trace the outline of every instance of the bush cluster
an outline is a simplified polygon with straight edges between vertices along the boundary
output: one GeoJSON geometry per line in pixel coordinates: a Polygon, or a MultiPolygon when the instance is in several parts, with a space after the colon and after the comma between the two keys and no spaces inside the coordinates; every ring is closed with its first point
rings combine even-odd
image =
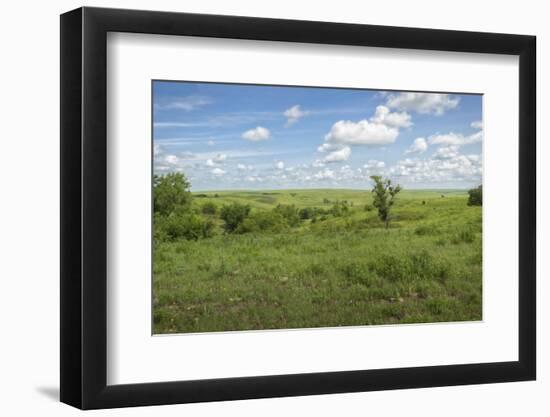
{"type": "Polygon", "coordinates": [[[233,203],[228,205],[224,205],[220,211],[220,217],[224,222],[224,230],[228,233],[235,233],[239,234],[257,232],[281,232],[291,227],[295,227],[299,225],[301,220],[299,212],[294,205],[284,205],[280,204],[270,211],[251,211],[250,206],[237,203],[233,203]]]}
{"type": "Polygon", "coordinates": [[[205,202],[201,207],[202,214],[213,215],[217,214],[217,212],[218,208],[216,204],[212,202],[205,202]]]}
{"type": "Polygon", "coordinates": [[[285,220],[289,227],[297,227],[300,223],[300,217],[298,211],[294,205],[289,205],[279,204],[272,210],[276,213],[280,214],[285,220]]]}
{"type": "MultiPolygon", "coordinates": [[[[211,237],[214,232],[214,222],[194,212],[191,207],[192,197],[190,190],[190,183],[182,173],[171,173],[163,176],[155,175],[153,179],[154,232],[154,239],[157,241],[174,241],[179,239],[194,240],[211,237]]],[[[206,208],[207,202],[203,207],[203,213],[216,210],[216,206],[206,208]]]]}
{"type": "Polygon", "coordinates": [[[289,228],[289,226],[285,218],[279,213],[273,210],[271,211],[262,211],[254,212],[247,217],[237,228],[234,233],[272,232],[281,232],[289,228]]]}
{"type": "Polygon", "coordinates": [[[214,224],[211,220],[207,219],[192,213],[180,213],[167,216],[158,216],[155,225],[155,231],[159,230],[160,236],[165,238],[163,240],[175,241],[179,239],[194,240],[201,238],[207,238],[213,236],[214,224]]]}
{"type": "Polygon", "coordinates": [[[468,206],[481,206],[482,204],[482,185],[481,185],[476,188],[468,190],[469,197],[467,202],[468,206]]]}
{"type": "Polygon", "coordinates": [[[224,222],[224,228],[226,232],[231,233],[235,232],[237,229],[249,215],[251,209],[249,205],[245,205],[237,203],[233,203],[231,204],[222,206],[220,213],[220,217],[224,222]]]}

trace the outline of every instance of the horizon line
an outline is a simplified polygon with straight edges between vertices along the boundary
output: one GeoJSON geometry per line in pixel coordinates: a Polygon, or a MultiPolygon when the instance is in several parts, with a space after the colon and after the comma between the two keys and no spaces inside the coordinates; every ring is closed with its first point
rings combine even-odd
{"type": "MultiPolygon", "coordinates": [[[[275,191],[330,191],[334,190],[347,191],[371,191],[371,188],[283,188],[266,188],[264,189],[230,189],[198,190],[192,190],[189,192],[194,193],[200,192],[204,193],[227,192],[252,192],[275,191]]],[[[402,191],[462,191],[466,192],[471,188],[406,188],[402,188],[402,191]]]]}

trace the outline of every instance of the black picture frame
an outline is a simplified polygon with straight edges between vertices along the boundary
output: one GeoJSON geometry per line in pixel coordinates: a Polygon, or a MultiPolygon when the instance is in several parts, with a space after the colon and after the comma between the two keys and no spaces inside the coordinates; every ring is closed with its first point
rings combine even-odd
{"type": "Polygon", "coordinates": [[[91,409],[336,393],[534,380],[536,376],[536,74],[536,38],[532,36],[395,27],[196,14],[93,8],[84,7],[61,15],[61,320],[61,401],[82,409],[91,409]],[[107,122],[106,99],[107,95],[106,50],[107,32],[120,32],[328,44],[514,55],[519,56],[519,293],[519,361],[437,366],[247,377],[107,386],[107,149],[106,134],[107,122]]]}

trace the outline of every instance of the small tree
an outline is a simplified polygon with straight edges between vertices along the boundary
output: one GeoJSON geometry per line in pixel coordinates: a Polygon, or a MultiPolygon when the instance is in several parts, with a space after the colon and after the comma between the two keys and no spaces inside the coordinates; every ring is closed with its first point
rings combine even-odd
{"type": "Polygon", "coordinates": [[[224,227],[225,231],[229,233],[233,233],[238,227],[248,216],[250,212],[250,206],[237,203],[233,203],[229,205],[224,205],[221,209],[220,214],[220,218],[225,221],[224,227]]]}
{"type": "Polygon", "coordinates": [[[385,227],[388,228],[390,219],[390,212],[395,200],[396,195],[401,191],[401,185],[393,186],[388,178],[384,180],[381,176],[372,176],[370,177],[374,182],[374,186],[372,190],[373,196],[373,206],[377,208],[379,218],[385,223],[385,227]]]}
{"type": "Polygon", "coordinates": [[[278,212],[274,210],[269,211],[259,211],[253,212],[246,218],[243,221],[236,229],[234,233],[270,232],[277,233],[284,231],[289,227],[285,218],[278,212]]]}
{"type": "Polygon", "coordinates": [[[472,189],[471,188],[468,192],[469,196],[467,204],[469,206],[481,206],[482,204],[482,185],[481,185],[476,188],[472,189]]]}
{"type": "Polygon", "coordinates": [[[294,204],[291,205],[279,204],[272,210],[277,213],[278,213],[283,217],[290,227],[294,227],[300,225],[300,218],[299,213],[294,204]]]}
{"type": "Polygon", "coordinates": [[[202,205],[201,210],[203,214],[211,215],[215,215],[217,212],[218,208],[216,204],[210,201],[208,201],[202,205]]]}
{"type": "Polygon", "coordinates": [[[183,173],[170,173],[170,174],[158,176],[156,174],[153,179],[154,199],[154,212],[163,215],[168,215],[174,211],[177,207],[189,207],[191,202],[190,184],[183,173]]]}

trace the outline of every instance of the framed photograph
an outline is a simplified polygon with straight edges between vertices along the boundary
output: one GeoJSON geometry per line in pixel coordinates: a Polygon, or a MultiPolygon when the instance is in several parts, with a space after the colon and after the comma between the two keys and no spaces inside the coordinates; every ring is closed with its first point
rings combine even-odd
{"type": "Polygon", "coordinates": [[[83,409],[165,404],[534,380],[536,375],[536,254],[535,37],[529,36],[242,17],[92,8],[85,7],[61,15],[61,401],[83,409]]]}

